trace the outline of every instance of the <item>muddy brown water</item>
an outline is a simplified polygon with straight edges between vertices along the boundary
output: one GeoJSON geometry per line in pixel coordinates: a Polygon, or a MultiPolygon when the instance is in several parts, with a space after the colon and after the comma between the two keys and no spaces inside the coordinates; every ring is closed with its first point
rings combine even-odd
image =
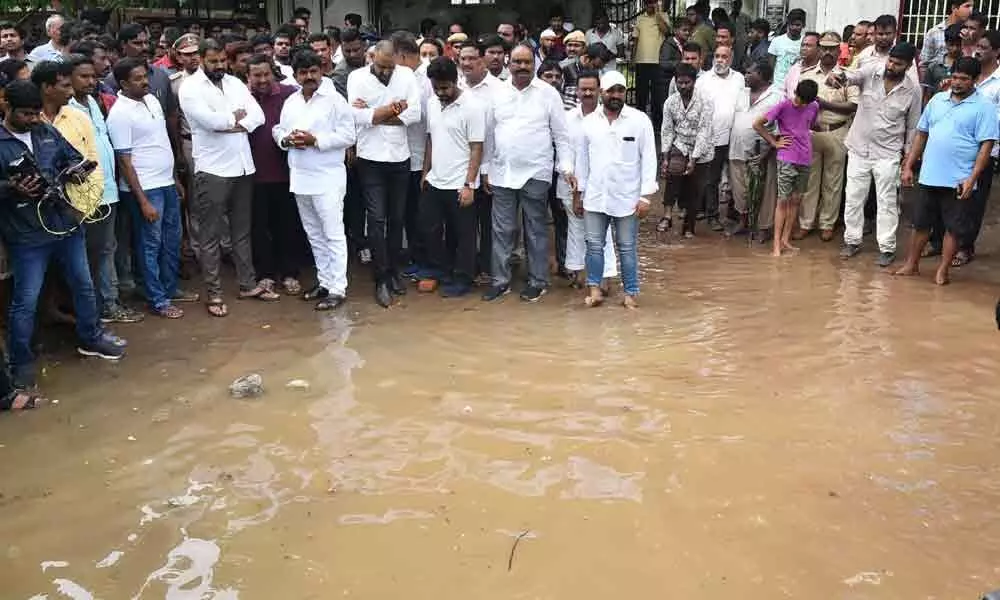
{"type": "Polygon", "coordinates": [[[497,305],[411,294],[389,312],[373,306],[368,282],[355,282],[352,299],[339,315],[319,315],[295,298],[272,305],[233,303],[227,320],[212,320],[194,306],[182,322],[155,320],[118,329],[131,340],[131,354],[120,366],[77,360],[66,352],[49,357],[42,385],[58,405],[0,419],[0,598],[202,599],[425,598],[448,599],[760,598],[971,598],[1000,585],[999,361],[993,311],[997,287],[989,256],[957,275],[948,289],[933,286],[929,262],[921,279],[893,280],[873,266],[871,252],[846,265],[835,259],[835,247],[810,240],[798,256],[777,260],[740,242],[708,239],[665,245],[644,238],[642,310],[631,314],[614,305],[584,310],[577,291],[558,289],[534,306],[510,297],[497,305]],[[252,371],[263,375],[266,393],[256,400],[232,400],[225,391],[231,380],[252,371]],[[308,380],[308,391],[284,387],[292,379],[308,380]]]}

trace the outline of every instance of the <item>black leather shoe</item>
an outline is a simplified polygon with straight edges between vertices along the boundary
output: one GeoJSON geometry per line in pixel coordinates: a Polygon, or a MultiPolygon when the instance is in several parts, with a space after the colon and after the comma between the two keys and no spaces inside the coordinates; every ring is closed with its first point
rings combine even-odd
{"type": "Polygon", "coordinates": [[[376,284],[375,293],[375,299],[378,305],[384,308],[388,308],[392,303],[392,296],[389,284],[386,282],[381,282],[376,284]]]}
{"type": "Polygon", "coordinates": [[[407,292],[406,286],[403,280],[398,274],[394,274],[389,279],[388,283],[392,294],[399,296],[405,295],[407,292]]]}
{"type": "Polygon", "coordinates": [[[314,301],[324,299],[329,296],[329,291],[324,287],[318,285],[307,292],[301,297],[305,301],[314,301]]]}
{"type": "Polygon", "coordinates": [[[334,310],[340,307],[346,300],[345,296],[332,295],[320,300],[315,306],[315,310],[320,311],[327,311],[334,310]]]}

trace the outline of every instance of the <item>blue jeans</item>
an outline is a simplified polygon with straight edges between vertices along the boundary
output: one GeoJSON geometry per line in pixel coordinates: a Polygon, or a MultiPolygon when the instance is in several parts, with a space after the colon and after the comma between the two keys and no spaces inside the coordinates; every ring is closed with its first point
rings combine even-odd
{"type": "Polygon", "coordinates": [[[147,299],[153,310],[160,310],[171,304],[171,300],[177,291],[179,274],[182,231],[180,203],[175,186],[168,186],[144,191],[146,197],[159,213],[159,218],[153,222],[146,221],[136,199],[132,193],[123,193],[123,200],[128,206],[132,216],[133,234],[136,255],[142,272],[147,299]]]}
{"type": "Polygon", "coordinates": [[[604,271],[604,246],[609,225],[614,227],[614,237],[620,261],[620,271],[625,293],[630,296],[638,296],[639,290],[637,247],[638,219],[635,214],[624,217],[613,217],[603,213],[586,211],[584,216],[586,235],[586,256],[587,286],[600,286],[604,271]]]}
{"type": "Polygon", "coordinates": [[[56,239],[41,245],[24,246],[16,244],[9,245],[14,284],[8,319],[9,323],[8,340],[11,370],[16,386],[27,387],[34,384],[34,355],[31,348],[31,343],[35,325],[37,303],[50,259],[54,258],[61,268],[72,294],[76,319],[76,332],[81,343],[92,344],[100,335],[96,297],[87,260],[85,237],[81,228],[67,237],[56,239]]]}

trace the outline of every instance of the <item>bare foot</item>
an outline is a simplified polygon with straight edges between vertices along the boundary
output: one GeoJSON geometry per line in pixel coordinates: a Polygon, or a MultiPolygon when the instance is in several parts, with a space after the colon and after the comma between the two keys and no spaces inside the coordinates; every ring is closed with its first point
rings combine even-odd
{"type": "Polygon", "coordinates": [[[623,301],[623,306],[627,309],[633,310],[638,308],[638,304],[634,296],[626,295],[623,301]]]}
{"type": "Polygon", "coordinates": [[[889,272],[894,276],[912,276],[919,275],[919,269],[917,265],[911,264],[907,262],[900,267],[889,272]]]}
{"type": "Polygon", "coordinates": [[[604,300],[604,296],[599,288],[591,288],[589,295],[585,298],[584,302],[586,306],[593,308],[600,306],[604,300]]]}
{"type": "Polygon", "coordinates": [[[780,257],[781,255],[781,251],[780,247],[778,248],[774,248],[772,251],[771,256],[774,257],[780,257]]]}
{"type": "Polygon", "coordinates": [[[950,277],[948,271],[940,269],[938,269],[935,276],[935,283],[940,286],[948,285],[950,282],[950,277]]]}
{"type": "Polygon", "coordinates": [[[798,247],[794,246],[787,242],[783,242],[782,245],[782,249],[792,251],[798,251],[799,249],[798,247]]]}

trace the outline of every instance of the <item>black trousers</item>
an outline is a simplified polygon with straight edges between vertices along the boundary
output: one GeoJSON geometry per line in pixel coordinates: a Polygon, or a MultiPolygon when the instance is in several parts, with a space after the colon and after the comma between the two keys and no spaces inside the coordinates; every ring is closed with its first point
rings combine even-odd
{"type": "Polygon", "coordinates": [[[304,236],[296,202],[289,190],[288,181],[278,183],[254,183],[253,194],[251,236],[254,266],[258,279],[270,279],[279,281],[287,277],[297,278],[303,255],[302,247],[304,236]]]}
{"type": "Polygon", "coordinates": [[[388,277],[396,274],[402,262],[403,235],[406,203],[410,180],[409,161],[393,162],[377,162],[359,158],[357,162],[357,166],[367,219],[367,235],[372,254],[373,273],[377,281],[383,281],[388,277]]]}
{"type": "Polygon", "coordinates": [[[474,204],[476,211],[478,231],[478,246],[477,269],[478,273],[491,273],[492,239],[492,195],[480,188],[475,191],[475,200],[474,204]]]}
{"type": "Polygon", "coordinates": [[[420,218],[421,200],[422,193],[420,187],[422,171],[410,171],[408,190],[405,209],[405,229],[409,261],[418,265],[426,264],[427,259],[420,218]]]}
{"type": "MultiPolygon", "coordinates": [[[[969,203],[968,209],[969,227],[957,241],[959,250],[971,253],[975,253],[975,244],[981,229],[993,181],[996,165],[996,159],[991,158],[987,167],[977,181],[976,189],[968,201],[969,203]]],[[[943,249],[944,224],[939,215],[930,228],[930,245],[937,250],[943,249]]]]}
{"type": "Polygon", "coordinates": [[[659,133],[662,122],[662,110],[666,97],[666,89],[663,70],[659,64],[650,64],[640,63],[635,65],[636,71],[636,107],[649,115],[654,127],[654,132],[659,133]]]}
{"type": "Polygon", "coordinates": [[[991,158],[986,168],[977,181],[977,187],[970,199],[971,203],[969,208],[970,226],[967,233],[959,242],[959,249],[974,253],[976,241],[980,232],[985,214],[993,182],[997,159],[991,158]]]}
{"type": "Polygon", "coordinates": [[[715,146],[713,160],[707,164],[707,171],[703,182],[704,188],[703,202],[701,208],[707,217],[713,217],[717,218],[724,215],[720,215],[719,185],[721,180],[723,169],[728,162],[728,153],[729,145],[723,146],[715,146]]]}
{"type": "Polygon", "coordinates": [[[366,232],[366,214],[364,200],[361,193],[361,186],[358,173],[357,164],[347,168],[347,185],[344,206],[344,222],[346,235],[353,251],[357,252],[368,247],[366,232]]]}
{"type": "Polygon", "coordinates": [[[453,274],[454,278],[465,283],[472,283],[476,275],[477,209],[475,204],[465,207],[460,206],[458,200],[459,191],[439,189],[429,185],[421,198],[420,213],[424,240],[429,267],[445,274],[453,274]]]}
{"type": "Polygon", "coordinates": [[[666,185],[666,198],[665,205],[671,207],[675,203],[686,211],[682,231],[694,231],[696,220],[696,214],[701,206],[701,191],[710,163],[696,163],[693,171],[689,174],[669,178],[666,185]]]}
{"type": "Polygon", "coordinates": [[[562,176],[558,173],[554,173],[554,178],[549,190],[549,205],[553,223],[555,239],[555,251],[558,267],[564,270],[565,266],[568,228],[569,219],[562,201],[556,197],[556,190],[557,178],[562,176]]]}

